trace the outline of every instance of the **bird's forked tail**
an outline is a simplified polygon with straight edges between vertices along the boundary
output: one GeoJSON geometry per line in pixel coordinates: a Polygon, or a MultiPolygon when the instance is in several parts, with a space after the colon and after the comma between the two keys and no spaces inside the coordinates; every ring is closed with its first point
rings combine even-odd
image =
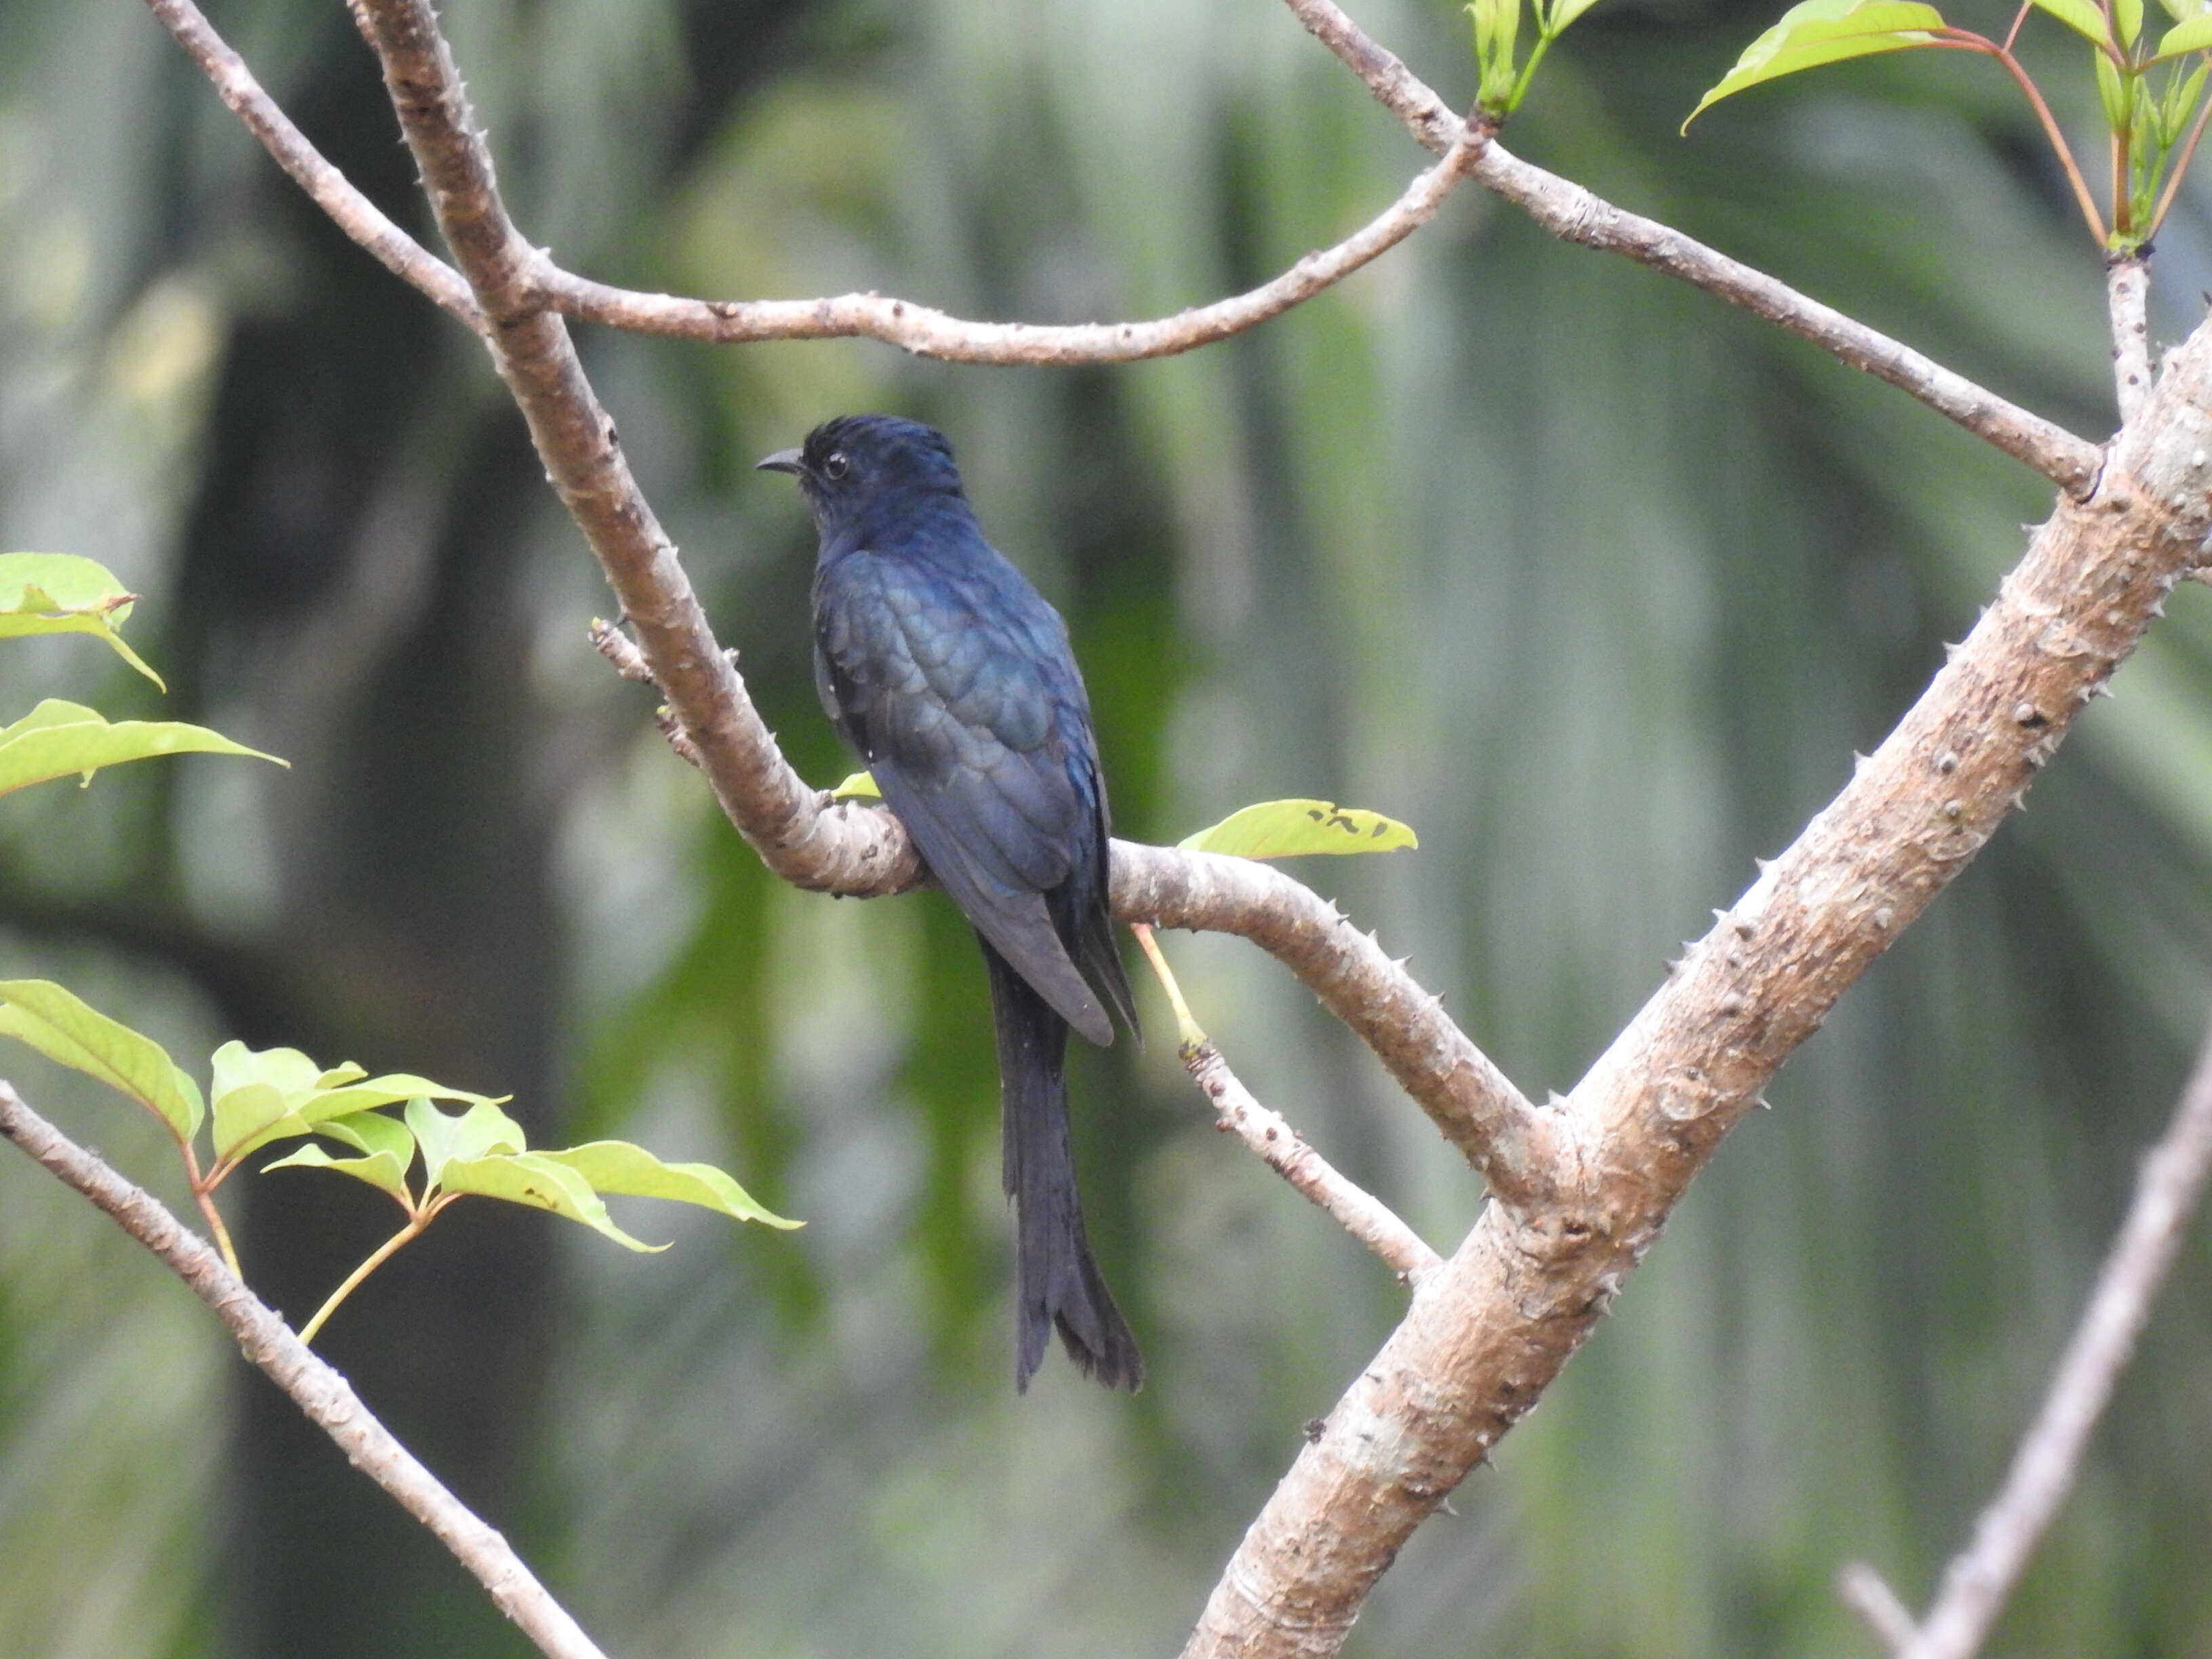
{"type": "Polygon", "coordinates": [[[1054,1325],[1071,1358],[1084,1373],[1110,1387],[1139,1388],[1144,1374],[1143,1357],[1091,1255],[1080,1212],[1070,1137],[1063,1065],[1069,1025],[986,941],[1001,1081],[1004,1186],[1017,1211],[1017,1385],[1024,1390],[1041,1364],[1054,1325]]]}

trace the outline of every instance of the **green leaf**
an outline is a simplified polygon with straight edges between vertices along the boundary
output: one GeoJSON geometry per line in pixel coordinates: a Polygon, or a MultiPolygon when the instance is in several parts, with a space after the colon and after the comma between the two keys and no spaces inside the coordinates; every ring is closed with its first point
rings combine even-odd
{"type": "Polygon", "coordinates": [[[422,1097],[489,1104],[489,1097],[452,1088],[412,1074],[397,1073],[364,1080],[364,1069],[350,1061],[326,1071],[299,1050],[288,1048],[253,1051],[234,1041],[216,1051],[211,1086],[216,1152],[220,1158],[241,1158],[276,1139],[307,1134],[325,1121],[422,1097]]]}
{"type": "Polygon", "coordinates": [[[2142,20],[2142,0],[2112,0],[2112,21],[2118,35],[2119,45],[2124,49],[2131,48],[2141,33],[2142,20]]]}
{"type": "Polygon", "coordinates": [[[272,1139],[307,1133],[308,1126],[294,1116],[294,1103],[313,1091],[319,1068],[304,1054],[289,1048],[255,1052],[235,1040],[222,1044],[212,1056],[210,1082],[214,1147],[218,1158],[240,1156],[272,1139]]]}
{"type": "Polygon", "coordinates": [[[443,1187],[447,1192],[479,1194],[545,1209],[590,1227],[632,1250],[651,1253],[668,1247],[645,1244],[615,1224],[604,1203],[578,1172],[543,1155],[516,1152],[452,1159],[443,1166],[443,1187]]]}
{"type": "Polygon", "coordinates": [[[860,771],[850,775],[830,791],[833,798],[842,799],[881,799],[881,791],[870,772],[860,771]]]}
{"type": "Polygon", "coordinates": [[[2206,9],[2204,0],[2161,0],[2161,4],[2176,22],[2186,21],[2206,9]]]}
{"type": "MultiPolygon", "coordinates": [[[[1932,31],[1947,27],[1936,8],[1908,0],[1802,0],[1747,47],[1729,75],[1704,95],[1683,130],[1711,105],[1753,86],[1819,65],[1857,57],[1929,45],[1932,31]]],[[[2063,3],[2085,6],[2088,0],[2063,0],[2063,3]]]]}
{"type": "Polygon", "coordinates": [[[690,1203],[713,1209],[741,1221],[753,1221],[787,1230],[804,1224],[775,1214],[750,1197],[732,1176],[714,1166],[698,1163],[665,1164],[647,1150],[627,1142],[609,1140],[590,1143],[562,1151],[541,1152],[537,1156],[574,1170],[595,1192],[656,1198],[690,1203]]]}
{"type": "Polygon", "coordinates": [[[1510,94],[1516,82],[1515,58],[1522,0],[1474,0],[1467,8],[1474,20],[1476,52],[1480,71],[1479,100],[1487,107],[1498,108],[1510,94]]]}
{"type": "Polygon", "coordinates": [[[2207,11],[2190,17],[2168,32],[2160,42],[2157,57],[2161,59],[2212,47],[2212,11],[2207,11]]]}
{"type": "MultiPolygon", "coordinates": [[[[295,1109],[309,1125],[317,1125],[325,1120],[422,1097],[496,1107],[513,1097],[489,1097],[444,1085],[413,1074],[394,1073],[357,1082],[350,1079],[337,1087],[319,1086],[295,1109]]],[[[361,1067],[351,1067],[355,1079],[361,1075],[361,1067]]]]}
{"type": "Polygon", "coordinates": [[[0,638],[70,633],[86,634],[102,639],[137,671],[166,690],[159,676],[125,643],[116,630],[129,614],[137,596],[125,589],[112,574],[92,560],[76,556],[18,552],[0,555],[0,638]]]}
{"type": "Polygon", "coordinates": [[[1265,859],[1307,854],[1379,852],[1418,847],[1416,834],[1404,823],[1364,809],[1341,808],[1322,800],[1293,799],[1260,803],[1240,810],[1218,823],[1179,842],[1181,848],[1265,859]]]}
{"type": "Polygon", "coordinates": [[[390,1152],[404,1170],[411,1164],[416,1148],[414,1136],[403,1121],[379,1112],[368,1111],[329,1120],[317,1125],[315,1133],[344,1142],[366,1153],[390,1152]]]}
{"type": "Polygon", "coordinates": [[[198,1087],[159,1044],[93,1009],[62,987],[42,980],[0,981],[0,1034],[15,1036],[58,1062],[90,1075],[140,1102],[163,1119],[182,1142],[190,1142],[205,1113],[198,1087]]]}
{"type": "Polygon", "coordinates": [[[312,1168],[328,1169],[356,1178],[392,1195],[413,1215],[416,1206],[405,1182],[405,1166],[389,1151],[380,1151],[361,1158],[333,1158],[312,1140],[289,1154],[263,1167],[262,1173],[289,1168],[312,1168]]]}
{"type": "Polygon", "coordinates": [[[356,1158],[335,1158],[313,1142],[263,1167],[262,1174],[281,1168],[307,1167],[331,1169],[353,1176],[392,1194],[412,1216],[418,1207],[405,1180],[416,1151],[415,1138],[403,1122],[373,1110],[327,1120],[314,1126],[313,1133],[337,1139],[366,1155],[356,1158]]]}
{"type": "Polygon", "coordinates": [[[2032,0],[2035,6],[2076,31],[2092,42],[2101,46],[2111,43],[2111,32],[2104,14],[2094,0],[2032,0]]]}
{"type": "Polygon", "coordinates": [[[198,726],[171,721],[110,723],[95,710],[75,703],[52,699],[41,702],[31,714],[0,730],[0,794],[62,776],[80,775],[86,781],[100,768],[138,759],[184,752],[222,753],[282,762],[198,726]]]}
{"type": "Polygon", "coordinates": [[[2212,64],[2201,64],[2187,75],[2176,75],[2169,85],[2166,98],[2162,136],[2168,149],[2179,143],[2194,114],[2212,64]]]}
{"type": "Polygon", "coordinates": [[[2104,53],[2097,53],[2094,58],[2096,82],[2103,110],[2110,128],[2116,132],[2126,119],[2130,106],[2130,93],[2117,68],[2104,53]]]}
{"type": "Polygon", "coordinates": [[[446,1184],[445,1171],[454,1162],[483,1158],[495,1153],[523,1153],[527,1145],[520,1127],[495,1103],[479,1098],[461,1115],[449,1115],[438,1110],[426,1097],[410,1097],[404,1108],[404,1121],[420,1147],[424,1162],[426,1193],[446,1184]]]}
{"type": "Polygon", "coordinates": [[[1549,33],[1556,36],[1596,3],[1598,0],[1555,0],[1549,23],[1549,33]]]}

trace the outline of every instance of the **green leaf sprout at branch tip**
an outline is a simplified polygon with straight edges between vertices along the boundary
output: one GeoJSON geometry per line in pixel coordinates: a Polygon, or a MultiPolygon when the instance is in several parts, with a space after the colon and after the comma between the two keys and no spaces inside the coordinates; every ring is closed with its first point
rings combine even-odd
{"type": "Polygon", "coordinates": [[[2093,236],[2110,257],[2133,257],[2147,246],[2168,210],[2203,131],[2206,113],[2204,68],[2186,69],[2177,60],[2212,49],[2212,9],[2201,0],[2160,0],[2176,22],[2152,52],[2144,33],[2142,0],[2027,0],[2002,43],[1948,23],[1934,6],[1911,0],[1802,0],[1748,46],[1727,76],[1704,95],[1683,127],[1717,100],[1796,71],[1854,58],[1913,48],[1940,47],[1968,52],[1996,60],[2028,100],[2093,236]],[[2040,10],[2085,40],[2112,151],[2110,213],[2101,212],[2045,96],[2011,48],[2029,9],[2040,10]],[[2148,74],[2163,65],[2163,83],[2154,89],[2148,74]]]}
{"type": "Polygon", "coordinates": [[[1500,120],[1514,112],[1526,95],[1539,65],[1559,35],[1596,3],[1592,0],[1532,0],[1536,40],[1525,62],[1516,63],[1523,0],[1472,0],[1465,8],[1472,21],[1479,74],[1478,102],[1482,110],[1500,120]]]}

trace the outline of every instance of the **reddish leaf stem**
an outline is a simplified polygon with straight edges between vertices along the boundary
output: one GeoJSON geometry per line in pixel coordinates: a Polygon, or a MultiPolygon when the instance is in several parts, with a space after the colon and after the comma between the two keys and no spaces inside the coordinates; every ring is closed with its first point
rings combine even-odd
{"type": "Polygon", "coordinates": [[[2040,91],[2009,49],[1970,31],[1949,28],[1930,32],[1936,44],[1990,56],[2002,66],[2027,97],[2064,171],[2087,227],[2101,249],[2109,241],[2106,226],[2072,153],[2040,91]]]}

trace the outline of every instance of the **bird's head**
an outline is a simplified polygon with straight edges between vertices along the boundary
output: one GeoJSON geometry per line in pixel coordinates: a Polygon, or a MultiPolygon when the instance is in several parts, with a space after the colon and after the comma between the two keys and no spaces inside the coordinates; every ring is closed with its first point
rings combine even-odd
{"type": "Polygon", "coordinates": [[[757,464],[757,469],[794,475],[823,532],[862,521],[878,505],[911,510],[921,500],[933,496],[963,497],[963,492],[949,441],[936,428],[884,414],[837,416],[813,428],[799,448],[774,453],[757,464]]]}

